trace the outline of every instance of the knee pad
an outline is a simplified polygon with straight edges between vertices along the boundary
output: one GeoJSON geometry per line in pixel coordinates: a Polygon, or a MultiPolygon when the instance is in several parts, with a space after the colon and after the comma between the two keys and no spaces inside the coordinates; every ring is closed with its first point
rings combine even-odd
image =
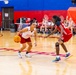
{"type": "Polygon", "coordinates": [[[55,44],[55,47],[59,47],[59,43],[57,41],[55,44]]]}

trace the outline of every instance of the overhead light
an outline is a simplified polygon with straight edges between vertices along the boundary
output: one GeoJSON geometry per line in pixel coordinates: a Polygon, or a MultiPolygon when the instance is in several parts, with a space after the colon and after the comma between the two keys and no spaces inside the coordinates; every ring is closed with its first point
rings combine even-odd
{"type": "Polygon", "coordinates": [[[8,0],[4,0],[4,3],[7,4],[10,2],[8,0]]]}
{"type": "Polygon", "coordinates": [[[2,1],[6,4],[10,3],[9,2],[9,0],[0,0],[1,1],[2,1]]]}

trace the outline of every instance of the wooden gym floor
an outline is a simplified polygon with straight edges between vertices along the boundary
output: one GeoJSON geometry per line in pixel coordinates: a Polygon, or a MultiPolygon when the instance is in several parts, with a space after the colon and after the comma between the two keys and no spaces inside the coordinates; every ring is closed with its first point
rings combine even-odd
{"type": "MultiPolygon", "coordinates": [[[[45,38],[47,39],[39,37],[38,38],[38,43],[37,47],[34,46],[34,42],[32,43],[33,45],[33,47],[31,51],[32,58],[27,58],[23,55],[25,55],[25,52],[26,48],[22,53],[23,57],[22,59],[18,58],[17,53],[19,49],[22,46],[18,43],[15,43],[13,40],[13,38],[16,33],[12,33],[9,31],[3,31],[2,34],[3,32],[3,37],[0,37],[0,75],[75,75],[76,73],[76,36],[73,36],[70,41],[69,41],[66,43],[65,43],[69,51],[73,56],[66,60],[65,59],[64,57],[65,53],[61,47],[60,46],[60,51],[61,61],[60,61],[57,63],[52,62],[53,59],[54,61],[55,57],[55,50],[54,45],[57,40],[56,38],[45,38]]],[[[34,40],[33,36],[32,38],[32,42],[34,40]]]]}

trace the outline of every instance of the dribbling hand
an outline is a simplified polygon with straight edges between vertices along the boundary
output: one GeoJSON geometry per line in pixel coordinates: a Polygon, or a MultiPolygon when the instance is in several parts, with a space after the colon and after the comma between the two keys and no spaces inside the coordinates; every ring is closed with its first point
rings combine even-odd
{"type": "Polygon", "coordinates": [[[34,45],[37,46],[37,43],[35,41],[34,45]]]}

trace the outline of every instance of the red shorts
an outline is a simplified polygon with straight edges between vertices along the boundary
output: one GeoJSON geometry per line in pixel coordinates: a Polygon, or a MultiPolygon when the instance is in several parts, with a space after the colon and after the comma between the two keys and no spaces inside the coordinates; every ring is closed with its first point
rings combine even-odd
{"type": "Polygon", "coordinates": [[[68,34],[70,35],[63,35],[63,39],[61,39],[65,42],[67,42],[72,36],[72,34],[68,34]]]}
{"type": "Polygon", "coordinates": [[[22,38],[21,39],[20,43],[22,44],[27,42],[31,42],[31,39],[29,38],[26,39],[21,36],[23,35],[18,35],[22,38]]]}

